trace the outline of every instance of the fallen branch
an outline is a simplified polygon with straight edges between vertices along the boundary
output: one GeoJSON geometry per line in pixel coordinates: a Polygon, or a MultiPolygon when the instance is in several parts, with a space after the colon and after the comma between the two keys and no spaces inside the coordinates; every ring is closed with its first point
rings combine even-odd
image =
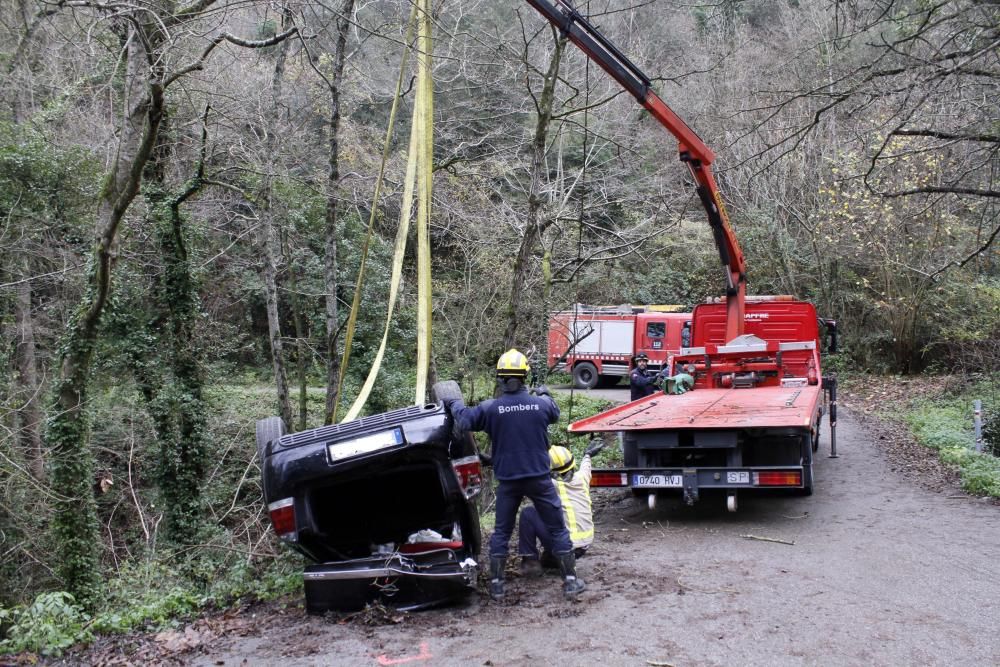
{"type": "Polygon", "coordinates": [[[790,541],[774,538],[759,536],[749,534],[740,535],[742,538],[755,540],[782,544],[789,545],[793,545],[796,543],[794,541],[790,541]]]}

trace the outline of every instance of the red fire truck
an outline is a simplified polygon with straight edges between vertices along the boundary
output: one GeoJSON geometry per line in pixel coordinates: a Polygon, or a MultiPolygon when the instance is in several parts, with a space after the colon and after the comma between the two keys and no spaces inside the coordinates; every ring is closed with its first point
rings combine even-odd
{"type": "Polygon", "coordinates": [[[598,386],[612,386],[629,373],[635,354],[644,353],[649,357],[649,370],[658,371],[666,365],[669,356],[688,344],[691,321],[691,313],[680,312],[684,307],[669,305],[642,305],[592,306],[577,304],[573,309],[550,313],[548,337],[548,366],[554,370],[570,371],[576,388],[588,389],[598,386]]]}

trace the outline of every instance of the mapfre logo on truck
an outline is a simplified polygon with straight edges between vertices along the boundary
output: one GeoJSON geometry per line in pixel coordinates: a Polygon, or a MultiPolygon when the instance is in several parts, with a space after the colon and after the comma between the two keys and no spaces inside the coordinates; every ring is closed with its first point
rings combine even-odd
{"type": "Polygon", "coordinates": [[[756,321],[768,319],[770,318],[770,313],[764,312],[760,313],[745,313],[745,321],[756,321]]]}

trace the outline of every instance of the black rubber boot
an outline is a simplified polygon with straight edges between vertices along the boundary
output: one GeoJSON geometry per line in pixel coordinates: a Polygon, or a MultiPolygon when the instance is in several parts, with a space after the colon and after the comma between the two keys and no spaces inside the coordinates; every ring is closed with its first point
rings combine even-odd
{"type": "Polygon", "coordinates": [[[576,576],[575,567],[575,556],[573,552],[569,552],[568,554],[558,555],[556,557],[559,563],[560,571],[564,579],[564,583],[563,587],[564,595],[567,599],[573,599],[586,589],[586,585],[584,581],[576,576]]]}
{"type": "Polygon", "coordinates": [[[504,582],[506,562],[506,557],[494,557],[490,556],[490,579],[489,590],[490,596],[493,600],[498,601],[502,600],[505,595],[505,587],[504,582]]]}

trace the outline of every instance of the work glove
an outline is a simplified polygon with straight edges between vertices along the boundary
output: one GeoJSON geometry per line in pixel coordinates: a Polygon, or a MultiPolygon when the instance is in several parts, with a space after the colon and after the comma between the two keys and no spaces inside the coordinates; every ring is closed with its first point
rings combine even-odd
{"type": "Polygon", "coordinates": [[[491,456],[487,454],[483,453],[479,453],[478,456],[480,462],[482,466],[487,467],[492,466],[493,461],[491,456]]]}
{"type": "Polygon", "coordinates": [[[601,440],[597,439],[593,439],[589,444],[584,453],[586,457],[587,456],[593,457],[598,453],[605,447],[605,443],[601,440]]]}
{"type": "Polygon", "coordinates": [[[442,403],[448,413],[454,415],[454,410],[460,407],[464,407],[464,403],[462,399],[458,398],[446,398],[442,399],[442,403]]]}
{"type": "Polygon", "coordinates": [[[546,385],[540,385],[533,389],[532,393],[539,396],[549,396],[551,399],[551,393],[546,385]]]}

